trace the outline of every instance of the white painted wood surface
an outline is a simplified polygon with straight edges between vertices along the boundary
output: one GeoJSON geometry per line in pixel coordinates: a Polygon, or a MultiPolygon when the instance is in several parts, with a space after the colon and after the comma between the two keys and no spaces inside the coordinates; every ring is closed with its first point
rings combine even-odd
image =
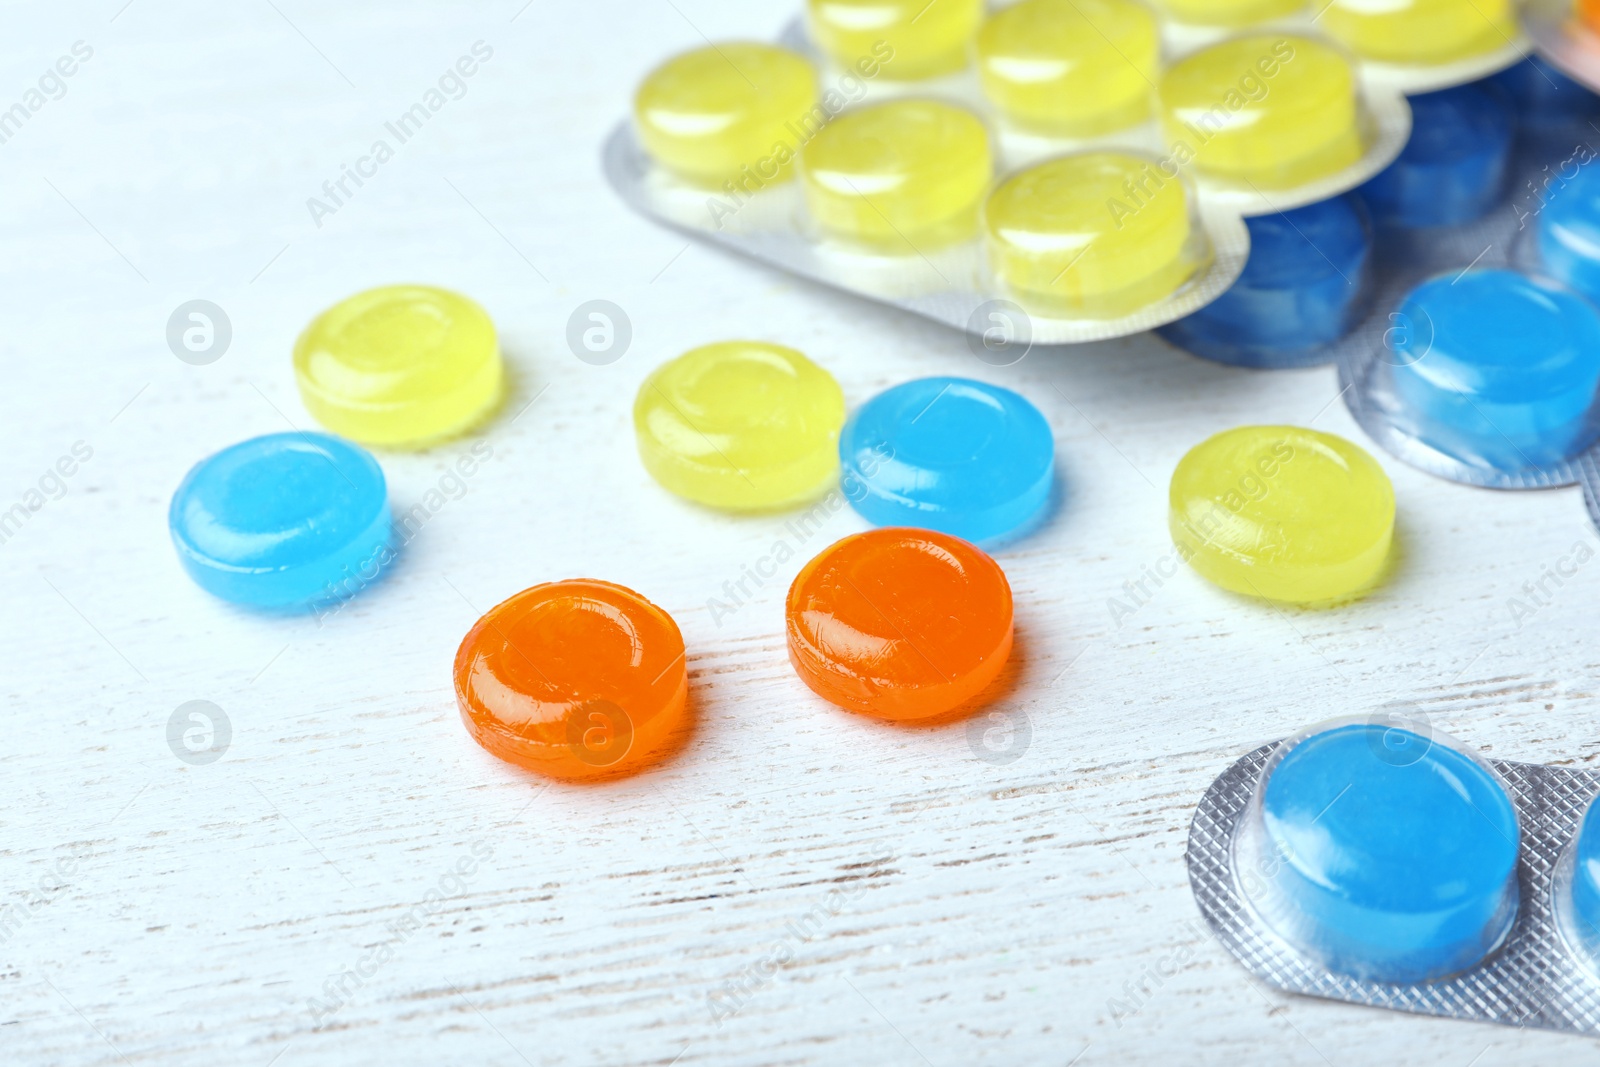
{"type": "MultiPolygon", "coordinates": [[[[34,1065],[776,1063],[1535,1064],[1600,1062],[1594,1041],[1439,1021],[1293,998],[1257,987],[1201,929],[1181,859],[1191,807],[1213,775],[1250,747],[1327,715],[1409,698],[1496,758],[1594,761],[1597,567],[1586,567],[1520,626],[1507,603],[1590,532],[1577,490],[1511,495],[1454,487],[1385,460],[1399,497],[1402,555],[1393,580],[1363,603],[1330,613],[1283,611],[1231,597],[1182,570],[1119,628],[1107,601],[1167,554],[1164,484],[1187,446],[1245,421],[1296,421],[1362,439],[1336,400],[1333,371],[1251,374],[1200,363],[1147,338],[1031,357],[1005,371],[978,364],[959,335],[723,257],[630,216],[600,182],[596,149],[641,74],[665,53],[713,38],[772,35],[793,13],[789,1],[675,0],[372,2],[36,1],[2,8],[0,107],[14,102],[81,39],[94,54],[1,148],[1,510],[20,500],[80,440],[94,453],[0,550],[5,737],[0,765],[0,1062],[34,1065]],[[654,364],[695,344],[740,335],[797,345],[835,371],[852,403],[916,374],[965,373],[1022,390],[1057,431],[1065,501],[1048,528],[1000,555],[1018,597],[1019,655],[1004,702],[1032,734],[1023,755],[1004,766],[976,758],[965,727],[893,729],[825,707],[791,675],[781,640],[782,592],[803,558],[861,525],[845,511],[735,615],[714,622],[706,602],[782,537],[782,518],[726,518],[689,507],[654,487],[634,457],[628,415],[633,389],[654,364]],[[516,398],[487,432],[495,457],[421,530],[396,574],[328,621],[253,616],[206,597],[182,575],[165,533],[169,493],[195,460],[242,437],[309,423],[290,376],[289,345],[310,314],[362,286],[414,278],[470,292],[495,315],[516,373],[516,398]],[[632,585],[674,613],[688,639],[699,732],[677,761],[604,789],[548,786],[480,752],[460,726],[450,690],[450,657],[479,610],[534,582],[580,574],[632,585]],[[319,229],[305,203],[480,39],[494,54],[442,110],[319,229]],[[593,297],[617,301],[634,322],[632,350],[607,368],[578,362],[563,341],[568,314],[593,297]],[[223,306],[235,331],[229,352],[209,367],[180,363],[163,338],[172,309],[199,296],[223,306]],[[218,703],[233,728],[223,759],[190,767],[167,747],[168,716],[194,698],[218,703]],[[359,965],[333,1013],[325,985],[359,965]]],[[[424,454],[383,456],[397,506],[408,509],[437,485],[465,442],[424,454]]]]}

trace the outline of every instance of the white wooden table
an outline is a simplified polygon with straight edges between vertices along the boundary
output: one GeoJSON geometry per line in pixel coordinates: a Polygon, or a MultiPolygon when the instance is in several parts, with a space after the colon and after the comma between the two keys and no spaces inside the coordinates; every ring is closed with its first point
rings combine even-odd
{"type": "MultiPolygon", "coordinates": [[[[0,147],[4,389],[0,391],[0,511],[22,502],[27,518],[0,546],[5,734],[0,775],[0,1062],[34,1065],[775,1063],[1532,1064],[1600,1062],[1596,1042],[1406,1016],[1289,997],[1258,987],[1204,931],[1187,885],[1182,853],[1192,806],[1214,774],[1251,747],[1321,718],[1405,698],[1496,758],[1586,763],[1595,759],[1597,566],[1586,566],[1529,619],[1508,604],[1591,532],[1576,490],[1514,495],[1459,488],[1385,460],[1400,499],[1401,555],[1390,582],[1361,604],[1328,613],[1283,611],[1228,596],[1183,569],[1118,626],[1107,602],[1168,554],[1164,486],[1183,451],[1214,431],[1245,422],[1296,422],[1362,439],[1336,398],[1333,370],[1246,374],[1191,359],[1146,336],[987,368],[957,334],[733,260],[632,217],[600,181],[596,150],[642,74],[666,53],[714,38],[771,36],[793,13],[790,0],[672,0],[377,2],[100,0],[3,6],[0,109],[83,40],[93,53],[0,147]],[[1010,763],[983,759],[964,725],[924,730],[876,725],[822,704],[790,672],[781,635],[782,592],[805,557],[863,524],[845,510],[739,612],[715,620],[707,602],[783,537],[783,518],[728,518],[689,507],[653,485],[632,453],[630,398],[649,368],[695,344],[744,335],[791,343],[834,370],[852,404],[913,375],[969,374],[1023,391],[1057,431],[1065,501],[1047,528],[999,555],[1017,593],[1019,650],[1000,709],[1018,726],[1010,763]],[[495,315],[516,377],[511,405],[487,431],[494,457],[428,520],[393,576],[332,618],[259,617],[210,599],[183,576],[166,535],[166,503],[192,462],[245,436],[310,424],[290,375],[291,340],[314,311],[361,287],[406,279],[472,293],[495,315]],[[699,732],[682,756],[650,774],[601,788],[550,787],[478,750],[458,722],[449,671],[456,644],[481,609],[536,581],[598,576],[634,587],[673,612],[687,637],[699,732]],[[307,206],[480,40],[493,51],[453,98],[317,226],[307,206]],[[566,348],[567,316],[596,297],[625,307],[635,336],[619,363],[591,367],[566,348]],[[225,309],[233,340],[217,362],[190,366],[167,348],[168,315],[196,297],[225,309]],[[180,761],[168,741],[168,718],[189,700],[214,701],[232,729],[225,755],[208,765],[180,761]],[[46,474],[79,443],[93,455],[59,480],[46,474]]],[[[425,454],[381,457],[400,510],[427,499],[469,439],[425,454]]]]}

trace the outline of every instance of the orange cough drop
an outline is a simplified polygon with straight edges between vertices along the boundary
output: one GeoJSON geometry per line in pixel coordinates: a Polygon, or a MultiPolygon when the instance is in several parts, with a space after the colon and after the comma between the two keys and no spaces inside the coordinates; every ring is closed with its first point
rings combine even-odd
{"type": "Polygon", "coordinates": [[[953,536],[923,529],[883,528],[849,537],[826,549],[798,574],[787,598],[787,640],[791,662],[802,680],[821,697],[851,711],[889,720],[911,721],[944,716],[977,697],[996,679],[1011,652],[1013,637],[1013,601],[1008,581],[997,563],[974,545],[953,536]]]}
{"type": "Polygon", "coordinates": [[[512,763],[561,780],[590,780],[634,773],[660,760],[688,728],[686,650],[678,627],[667,613],[623,586],[596,580],[569,580],[533,586],[489,610],[466,635],[455,658],[454,680],[459,708],[470,735],[491,754],[512,763]]]}

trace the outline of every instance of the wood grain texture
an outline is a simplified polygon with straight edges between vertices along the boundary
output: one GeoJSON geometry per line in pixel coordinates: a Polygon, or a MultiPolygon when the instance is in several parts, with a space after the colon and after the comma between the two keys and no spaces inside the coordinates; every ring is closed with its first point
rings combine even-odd
{"type": "MultiPolygon", "coordinates": [[[[1597,758],[1594,616],[1600,566],[1585,567],[1531,618],[1516,620],[1507,603],[1589,531],[1576,490],[1515,495],[1454,487],[1383,458],[1399,494],[1402,551],[1392,579],[1365,602],[1331,613],[1278,610],[1226,595],[1182,569],[1119,624],[1107,602],[1168,554],[1164,485],[1188,446],[1239,422],[1296,422],[1362,439],[1339,403],[1332,370],[1255,375],[1194,361],[1145,336],[986,368],[957,334],[703,250],[626,213],[599,179],[597,149],[640,75],[665,53],[712,38],[769,37],[793,14],[789,0],[639,0],[309,4],[102,0],[3,8],[0,104],[9,104],[79,39],[95,54],[0,150],[2,334],[0,505],[10,507],[80,440],[94,455],[0,549],[5,741],[0,772],[0,1061],[41,1065],[664,1064],[1535,1064],[1600,1062],[1595,1043],[1294,999],[1257,986],[1203,932],[1181,858],[1191,809],[1213,775],[1250,748],[1324,716],[1407,698],[1497,758],[1589,764],[1597,758]],[[821,704],[791,675],[782,646],[782,591],[806,557],[862,524],[840,511],[731,616],[707,605],[785,536],[782,517],[728,518],[685,505],[653,486],[634,456],[627,409],[648,369],[694,344],[739,335],[796,345],[835,371],[852,404],[912,375],[958,373],[1018,388],[1047,414],[1060,442],[1062,502],[1048,527],[1000,554],[1018,600],[1019,654],[999,708],[1030,735],[1021,757],[1003,765],[977,758],[964,724],[920,731],[868,723],[821,704]],[[494,457],[421,528],[392,577],[326,620],[251,615],[206,597],[179,570],[164,525],[169,495],[192,462],[247,435],[309,425],[290,376],[291,340],[315,311],[360,287],[406,279],[470,292],[496,317],[515,376],[514,397],[485,432],[494,457]],[[687,637],[698,729],[686,752],[655,773],[603,788],[548,786],[478,751],[457,721],[448,672],[457,641],[481,610],[533,582],[584,574],[629,584],[673,612],[687,637]],[[305,203],[480,39],[495,50],[467,86],[319,228],[305,203]],[[174,359],[163,334],[172,309],[199,296],[225,307],[235,334],[224,358],[201,368],[174,359]],[[626,307],[635,339],[620,363],[589,367],[565,348],[566,318],[593,297],[626,307]],[[168,716],[194,698],[223,707],[234,733],[224,759],[189,767],[167,748],[168,716]]],[[[399,509],[424,501],[470,441],[382,459],[399,509]]]]}

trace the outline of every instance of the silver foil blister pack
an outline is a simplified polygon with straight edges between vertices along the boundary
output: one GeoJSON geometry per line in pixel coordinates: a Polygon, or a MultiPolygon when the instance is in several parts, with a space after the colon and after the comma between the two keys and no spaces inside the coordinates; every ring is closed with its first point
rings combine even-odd
{"type": "Polygon", "coordinates": [[[1579,480],[1582,487],[1587,511],[1596,529],[1600,531],[1600,456],[1594,449],[1577,461],[1579,480]]]}
{"type": "Polygon", "coordinates": [[[1560,896],[1564,865],[1570,871],[1572,843],[1591,802],[1600,791],[1600,773],[1505,761],[1484,761],[1501,776],[1522,824],[1516,873],[1520,903],[1514,922],[1495,952],[1463,972],[1430,981],[1396,984],[1359,979],[1331,971],[1278,934],[1252,903],[1246,880],[1272,878],[1271,870],[1241,869],[1236,844],[1257,783],[1281,742],[1261,747],[1238,760],[1211,784],[1192,819],[1186,853],[1189,880],[1199,909],[1220,943],[1251,973],[1281,991],[1416,1014],[1600,1036],[1600,976],[1569,937],[1571,919],[1560,896]]]}

